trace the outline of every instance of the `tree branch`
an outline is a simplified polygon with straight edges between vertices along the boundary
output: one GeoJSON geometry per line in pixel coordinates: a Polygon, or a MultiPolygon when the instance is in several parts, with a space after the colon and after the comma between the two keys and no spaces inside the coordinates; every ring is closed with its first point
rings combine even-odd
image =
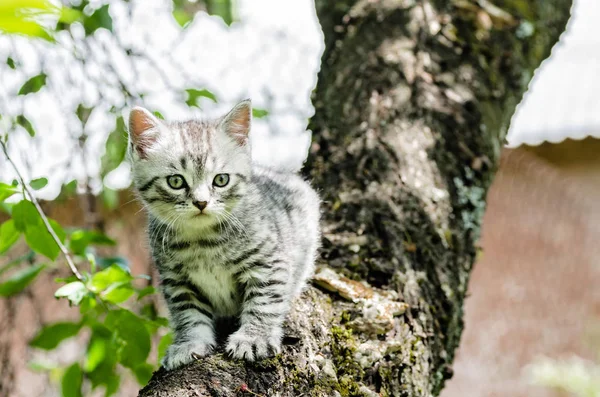
{"type": "Polygon", "coordinates": [[[80,280],[84,279],[78,270],[65,245],[61,241],[54,231],[38,201],[25,181],[16,165],[9,155],[4,141],[0,140],[0,144],[2,147],[3,152],[7,160],[13,168],[23,188],[34,205],[47,230],[59,248],[73,274],[80,280]]]}
{"type": "Polygon", "coordinates": [[[571,0],[497,1],[498,7],[486,1],[409,1],[317,0],[317,13],[323,27],[326,45],[313,102],[316,111],[309,128],[313,131],[313,147],[306,170],[324,198],[324,236],[320,269],[313,280],[321,289],[311,287],[295,304],[289,316],[286,346],[278,357],[258,363],[232,362],[218,354],[173,372],[158,371],[139,396],[234,396],[246,388],[257,394],[267,396],[437,396],[452,373],[451,364],[462,333],[462,313],[470,272],[478,252],[476,245],[485,204],[485,194],[493,178],[508,123],[528,84],[527,78],[548,54],[567,24],[571,0]]]}

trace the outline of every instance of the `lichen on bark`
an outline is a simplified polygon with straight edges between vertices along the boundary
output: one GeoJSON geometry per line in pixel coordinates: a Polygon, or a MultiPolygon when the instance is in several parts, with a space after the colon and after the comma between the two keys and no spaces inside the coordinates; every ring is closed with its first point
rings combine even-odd
{"type": "Polygon", "coordinates": [[[234,362],[218,355],[170,373],[158,371],[140,396],[224,396],[243,395],[245,389],[262,396],[437,396],[452,373],[451,366],[463,326],[462,311],[470,271],[478,251],[476,246],[487,191],[494,174],[509,121],[535,69],[548,54],[567,23],[570,0],[449,0],[317,0],[317,13],[324,32],[326,46],[313,101],[316,113],[310,124],[314,140],[305,171],[323,195],[323,247],[319,265],[330,279],[318,280],[298,299],[287,321],[286,344],[281,355],[259,363],[234,362]]]}

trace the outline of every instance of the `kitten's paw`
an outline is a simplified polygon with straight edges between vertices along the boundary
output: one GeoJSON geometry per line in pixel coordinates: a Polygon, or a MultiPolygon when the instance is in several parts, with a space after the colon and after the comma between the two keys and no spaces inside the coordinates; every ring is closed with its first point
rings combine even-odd
{"type": "Polygon", "coordinates": [[[226,348],[227,351],[230,356],[237,359],[244,359],[248,361],[254,361],[274,355],[281,351],[281,332],[275,331],[268,333],[253,333],[244,331],[240,329],[229,337],[226,348]]]}
{"type": "Polygon", "coordinates": [[[171,370],[192,362],[202,357],[209,355],[213,350],[214,346],[210,344],[199,342],[186,342],[188,343],[174,344],[169,347],[162,363],[166,370],[171,370]]]}

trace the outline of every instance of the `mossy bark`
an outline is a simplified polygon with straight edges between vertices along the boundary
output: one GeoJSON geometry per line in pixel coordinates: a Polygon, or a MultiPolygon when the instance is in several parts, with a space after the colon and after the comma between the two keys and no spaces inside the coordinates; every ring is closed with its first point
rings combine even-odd
{"type": "Polygon", "coordinates": [[[322,268],[314,284],[297,302],[289,317],[285,349],[278,357],[253,364],[231,361],[218,354],[174,372],[158,371],[139,396],[232,396],[236,395],[293,396],[437,396],[452,373],[451,366],[463,327],[462,310],[470,272],[478,252],[476,245],[487,191],[493,177],[509,121],[533,74],[563,31],[569,15],[571,0],[432,0],[317,0],[317,13],[323,28],[326,45],[314,99],[316,113],[311,122],[313,144],[306,171],[324,196],[322,268]]]}

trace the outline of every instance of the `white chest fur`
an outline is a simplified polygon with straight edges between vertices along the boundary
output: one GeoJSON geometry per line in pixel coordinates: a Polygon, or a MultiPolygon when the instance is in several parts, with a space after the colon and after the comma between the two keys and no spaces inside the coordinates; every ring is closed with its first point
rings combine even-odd
{"type": "Polygon", "coordinates": [[[238,314],[241,310],[241,302],[237,288],[237,284],[231,271],[225,268],[219,257],[207,258],[200,257],[187,264],[187,273],[190,281],[198,287],[210,300],[217,316],[233,316],[238,314]]]}

